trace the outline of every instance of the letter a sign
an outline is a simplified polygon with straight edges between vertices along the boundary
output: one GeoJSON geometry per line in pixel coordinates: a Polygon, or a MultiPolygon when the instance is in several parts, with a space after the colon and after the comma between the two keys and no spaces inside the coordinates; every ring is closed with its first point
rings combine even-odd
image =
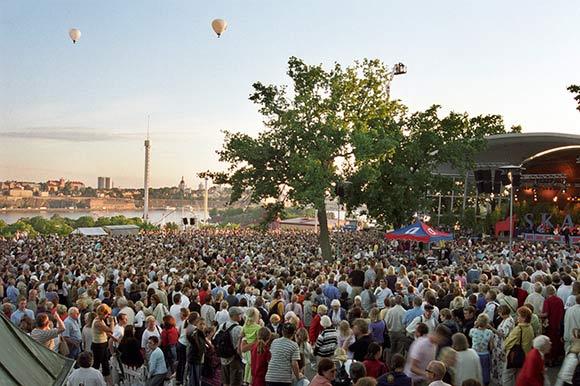
{"type": "Polygon", "coordinates": [[[417,233],[419,231],[420,227],[413,227],[411,228],[406,231],[405,230],[405,234],[413,235],[417,233]]]}

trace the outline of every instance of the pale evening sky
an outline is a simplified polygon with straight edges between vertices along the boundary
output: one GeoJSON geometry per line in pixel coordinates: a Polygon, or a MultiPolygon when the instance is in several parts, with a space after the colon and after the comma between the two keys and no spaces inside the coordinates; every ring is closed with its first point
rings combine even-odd
{"type": "Polygon", "coordinates": [[[483,1],[293,0],[160,1],[156,0],[96,1],[0,0],[0,180],[17,179],[40,181],[52,178],[78,179],[94,187],[98,176],[111,176],[118,187],[142,186],[145,131],[148,113],[151,117],[152,161],[152,186],[176,185],[183,174],[191,186],[198,171],[221,168],[214,150],[221,148],[224,129],[256,133],[262,128],[260,114],[248,99],[252,82],[287,83],[286,70],[288,57],[294,55],[313,63],[349,65],[358,58],[378,58],[389,64],[401,61],[408,65],[408,74],[394,79],[392,94],[416,111],[435,103],[459,112],[503,115],[508,125],[521,124],[525,131],[580,133],[580,115],[566,86],[580,82],[580,58],[578,26],[580,1],[483,1]],[[227,32],[218,40],[209,26],[213,18],[224,18],[230,23],[227,32]],[[79,28],[83,34],[76,46],[68,39],[68,29],[79,28]]]}

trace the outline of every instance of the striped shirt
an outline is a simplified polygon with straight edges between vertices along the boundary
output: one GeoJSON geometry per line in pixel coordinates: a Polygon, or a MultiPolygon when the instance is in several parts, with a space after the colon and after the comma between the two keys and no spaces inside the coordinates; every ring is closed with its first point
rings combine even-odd
{"type": "Polygon", "coordinates": [[[292,383],[293,376],[292,371],[292,362],[300,360],[300,353],[298,343],[284,337],[273,340],[270,347],[271,358],[268,364],[268,368],[265,379],[268,382],[292,383]]]}
{"type": "Polygon", "coordinates": [[[317,356],[322,357],[326,357],[328,358],[333,356],[334,352],[337,347],[338,339],[338,334],[335,328],[326,328],[321,332],[316,341],[314,351],[317,356]]]}

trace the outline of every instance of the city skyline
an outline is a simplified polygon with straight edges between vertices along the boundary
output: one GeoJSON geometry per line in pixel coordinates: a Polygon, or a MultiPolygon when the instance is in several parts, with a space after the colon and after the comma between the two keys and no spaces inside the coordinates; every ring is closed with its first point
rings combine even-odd
{"type": "Polygon", "coordinates": [[[256,0],[243,2],[226,1],[210,5],[181,1],[102,2],[91,4],[22,1],[0,4],[0,82],[0,180],[45,180],[63,177],[95,184],[98,176],[109,176],[120,187],[142,187],[147,114],[151,116],[151,187],[175,186],[183,174],[190,187],[199,184],[196,172],[224,169],[215,153],[223,143],[222,129],[257,134],[263,127],[256,107],[248,99],[253,81],[287,85],[287,57],[294,55],[330,67],[335,61],[345,66],[364,58],[378,58],[389,64],[404,62],[409,73],[393,80],[392,95],[416,111],[434,104],[443,104],[443,109],[473,114],[502,114],[507,126],[522,125],[525,132],[559,132],[580,134],[580,115],[566,86],[579,82],[580,54],[577,50],[576,23],[580,16],[580,4],[561,1],[546,3],[524,1],[472,3],[462,1],[397,3],[381,1],[332,1],[277,3],[256,0]],[[213,18],[225,18],[230,26],[219,40],[209,26],[213,18]],[[80,28],[82,36],[74,46],[68,36],[68,28],[80,28]]]}

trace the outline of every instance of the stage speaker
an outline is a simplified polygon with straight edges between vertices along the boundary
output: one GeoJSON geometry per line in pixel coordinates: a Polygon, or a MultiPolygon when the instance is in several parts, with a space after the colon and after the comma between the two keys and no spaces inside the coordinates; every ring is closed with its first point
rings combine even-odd
{"type": "Polygon", "coordinates": [[[505,183],[503,183],[503,174],[502,170],[495,170],[494,176],[493,187],[493,193],[495,194],[499,194],[501,190],[501,188],[502,182],[505,187],[505,183]]]}
{"type": "Polygon", "coordinates": [[[196,218],[192,217],[190,218],[189,219],[189,225],[193,225],[192,226],[196,224],[196,218]]]}
{"type": "Polygon", "coordinates": [[[188,219],[186,218],[182,218],[183,225],[188,225],[188,219]]]}
{"type": "Polygon", "coordinates": [[[477,189],[479,194],[486,193],[492,193],[492,185],[491,181],[481,181],[477,182],[477,189]]]}
{"type": "Polygon", "coordinates": [[[479,170],[475,170],[474,172],[474,176],[476,181],[490,181],[491,183],[491,170],[487,169],[481,169],[479,170]]]}

